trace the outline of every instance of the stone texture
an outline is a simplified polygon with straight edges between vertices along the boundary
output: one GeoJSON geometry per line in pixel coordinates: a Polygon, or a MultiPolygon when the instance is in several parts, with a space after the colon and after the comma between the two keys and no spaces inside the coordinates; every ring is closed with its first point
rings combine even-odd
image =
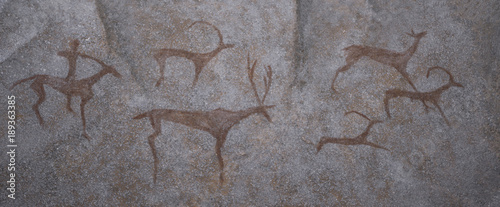
{"type": "MultiPolygon", "coordinates": [[[[17,1],[1,0],[0,5],[0,47],[0,92],[4,106],[0,112],[6,115],[7,95],[15,95],[17,111],[17,191],[15,200],[8,199],[6,190],[0,196],[0,206],[60,205],[77,206],[167,206],[303,206],[378,206],[500,206],[500,129],[500,76],[498,56],[500,52],[500,3],[496,1],[394,1],[364,0],[346,1],[106,1],[17,1]],[[223,184],[219,183],[219,165],[214,149],[216,140],[209,133],[166,121],[162,121],[162,133],[156,140],[159,162],[157,183],[153,183],[153,159],[147,137],[154,132],[147,119],[133,120],[134,116],[153,109],[173,109],[187,111],[210,111],[219,108],[235,111],[258,106],[247,77],[247,53],[258,61],[255,79],[259,93],[263,93],[264,65],[270,65],[273,70],[273,82],[265,104],[277,106],[268,110],[273,122],[269,122],[259,113],[242,120],[229,131],[222,153],[225,163],[223,184]],[[122,75],[121,80],[108,74],[93,86],[94,98],[87,103],[85,113],[90,141],[82,136],[82,123],[79,112],[80,98],[73,98],[72,105],[75,114],[66,111],[66,96],[46,86],[47,98],[39,109],[46,125],[40,125],[31,106],[38,100],[28,82],[9,89],[15,81],[39,74],[65,78],[68,70],[68,61],[56,53],[69,49],[69,42],[74,39],[80,40],[79,51],[97,58],[112,66],[122,75]],[[427,31],[407,66],[409,77],[420,91],[432,91],[449,82],[446,73],[434,70],[426,79],[427,68],[438,66],[448,69],[464,88],[451,88],[443,93],[439,103],[450,122],[449,127],[436,109],[425,111],[421,102],[398,97],[390,101],[391,119],[385,114],[384,92],[394,88],[411,91],[410,85],[393,67],[363,57],[335,81],[336,93],[330,87],[335,71],[346,64],[344,48],[353,45],[363,45],[401,52],[410,47],[414,39],[408,35],[413,29],[416,33],[427,31]],[[207,25],[188,26],[199,19],[219,27],[226,43],[236,46],[223,50],[204,67],[196,86],[192,87],[194,63],[178,56],[167,59],[163,84],[155,88],[159,75],[159,67],[153,56],[156,49],[173,48],[201,53],[208,52],[217,47],[217,33],[207,25]],[[386,151],[364,145],[326,144],[318,154],[315,146],[322,137],[353,137],[362,133],[369,121],[353,114],[343,116],[347,111],[358,111],[370,118],[384,121],[372,128],[366,139],[390,149],[386,151]]],[[[77,62],[77,79],[88,77],[100,71],[102,66],[90,60],[81,58],[77,62]]],[[[3,155],[0,161],[0,189],[6,189],[8,157],[3,155]]],[[[5,137],[7,133],[7,121],[4,117],[1,122],[0,133],[5,137]]],[[[7,152],[7,141],[1,141],[0,152],[7,152]]]]}

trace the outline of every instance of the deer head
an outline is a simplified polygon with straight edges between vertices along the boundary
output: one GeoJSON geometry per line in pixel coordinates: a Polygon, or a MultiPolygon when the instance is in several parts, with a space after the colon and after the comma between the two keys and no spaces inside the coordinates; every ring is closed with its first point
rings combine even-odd
{"type": "Polygon", "coordinates": [[[465,87],[462,84],[455,82],[453,77],[451,73],[446,69],[438,66],[434,66],[436,67],[432,67],[428,69],[426,77],[428,78],[430,74],[431,71],[438,69],[442,70],[448,74],[449,76],[449,83],[447,85],[458,87],[465,87]]]}
{"type": "Polygon", "coordinates": [[[419,39],[425,36],[427,33],[426,31],[420,32],[422,33],[418,33],[416,34],[413,30],[412,28],[411,33],[405,33],[408,35],[415,38],[419,39]]]}
{"type": "Polygon", "coordinates": [[[76,51],[80,43],[79,40],[76,39],[70,42],[70,46],[73,51],[76,51]]]}
{"type": "MultiPolygon", "coordinates": [[[[254,76],[255,68],[257,61],[256,59],[251,65],[250,57],[248,53],[247,60],[247,67],[248,77],[252,87],[256,99],[259,105],[260,106],[264,106],[264,102],[269,92],[272,81],[272,69],[269,65],[265,68],[267,72],[267,76],[263,77],[264,87],[265,85],[265,91],[263,96],[261,100],[260,98],[257,91],[256,86],[253,80],[254,76]]],[[[264,107],[263,110],[263,114],[268,121],[273,122],[264,107]]]]}
{"type": "Polygon", "coordinates": [[[107,65],[103,65],[103,69],[105,72],[110,73],[114,76],[118,78],[120,78],[123,76],[119,73],[118,73],[114,67],[107,65]]]}

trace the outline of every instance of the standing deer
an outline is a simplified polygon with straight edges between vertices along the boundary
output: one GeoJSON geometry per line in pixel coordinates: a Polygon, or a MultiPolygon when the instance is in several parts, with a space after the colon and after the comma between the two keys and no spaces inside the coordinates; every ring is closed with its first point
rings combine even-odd
{"type": "Polygon", "coordinates": [[[185,58],[192,61],[195,66],[195,76],[194,80],[192,84],[193,88],[195,86],[198,80],[199,76],[203,69],[213,57],[214,57],[220,52],[225,49],[234,47],[234,44],[225,44],[223,41],[223,37],[219,29],[210,23],[203,21],[196,21],[189,26],[188,29],[197,23],[201,23],[206,24],[213,27],[217,33],[219,38],[219,42],[217,48],[210,52],[206,53],[198,53],[190,52],[185,50],[177,49],[170,49],[170,48],[155,50],[154,53],[154,57],[159,65],[160,71],[160,77],[155,86],[157,87],[161,85],[161,83],[164,79],[165,62],[167,58],[175,56],[185,58]]]}
{"type": "Polygon", "coordinates": [[[184,125],[196,129],[208,132],[211,135],[216,139],[215,152],[218,159],[220,171],[220,183],[224,182],[223,172],[224,164],[221,152],[221,149],[226,141],[226,137],[231,128],[242,120],[253,114],[260,113],[270,122],[272,121],[266,110],[275,107],[275,105],[263,105],[270,88],[272,80],[272,70],[270,66],[267,66],[267,78],[264,77],[265,90],[262,100],[259,96],[253,79],[255,68],[257,61],[254,61],[253,65],[250,68],[250,59],[248,55],[247,63],[248,75],[254,94],[259,106],[237,111],[232,111],[220,108],[210,111],[184,111],[169,109],[155,109],[139,115],[132,119],[136,119],[149,118],[151,124],[155,132],[148,137],[148,142],[152,150],[154,161],[154,170],[153,175],[154,183],[156,183],[156,179],[158,164],[158,159],[154,141],[161,132],[161,120],[167,121],[184,125]]]}
{"type": "Polygon", "coordinates": [[[400,52],[393,51],[385,49],[359,45],[354,45],[347,47],[343,49],[347,54],[346,60],[346,64],[338,69],[333,79],[331,87],[334,92],[335,90],[335,82],[339,73],[347,71],[354,64],[361,58],[365,56],[373,60],[383,64],[388,65],[396,69],[409,83],[416,92],[417,90],[409,77],[409,75],[406,70],[407,64],[417,49],[420,39],[424,37],[428,33],[425,31],[417,34],[416,35],[412,29],[411,33],[406,33],[415,39],[412,45],[406,51],[400,52]]]}
{"type": "Polygon", "coordinates": [[[382,121],[378,120],[372,120],[367,117],[367,116],[356,111],[350,111],[345,113],[345,115],[347,115],[351,113],[355,113],[361,116],[369,121],[369,123],[367,127],[363,133],[353,138],[342,138],[324,137],[326,136],[321,137],[320,141],[316,147],[317,149],[317,153],[322,149],[323,145],[327,144],[328,143],[336,144],[349,145],[366,145],[377,148],[382,149],[389,151],[388,149],[384,147],[369,141],[367,141],[367,137],[371,128],[376,124],[378,123],[382,123],[382,121]]]}
{"type": "Polygon", "coordinates": [[[81,99],[80,107],[82,123],[83,123],[83,136],[89,140],[90,138],[86,131],[86,123],[84,109],[87,102],[93,97],[92,86],[104,76],[110,74],[118,78],[122,77],[112,66],[106,65],[102,60],[95,59],[98,63],[102,65],[102,70],[96,74],[80,80],[66,80],[65,78],[55,77],[47,75],[35,75],[31,77],[17,81],[12,85],[11,90],[17,85],[27,81],[34,80],[30,87],[34,90],[38,97],[38,100],[32,107],[39,121],[40,125],[44,125],[44,121],[39,112],[39,107],[45,100],[45,92],[44,85],[47,85],[67,96],[68,100],[66,107],[70,112],[73,112],[70,105],[72,96],[79,96],[81,99]]]}
{"type": "Polygon", "coordinates": [[[429,107],[426,103],[426,101],[430,102],[436,107],[449,127],[450,124],[443,111],[438,103],[443,92],[454,86],[455,87],[463,87],[463,85],[454,81],[454,79],[452,75],[449,71],[444,68],[437,66],[428,69],[426,77],[428,78],[431,71],[438,69],[442,70],[449,75],[449,82],[446,84],[433,91],[427,92],[415,92],[396,89],[387,90],[385,93],[384,104],[385,110],[389,118],[391,118],[389,107],[389,100],[395,98],[400,97],[404,97],[409,98],[412,100],[420,100],[424,106],[427,112],[429,107]]]}

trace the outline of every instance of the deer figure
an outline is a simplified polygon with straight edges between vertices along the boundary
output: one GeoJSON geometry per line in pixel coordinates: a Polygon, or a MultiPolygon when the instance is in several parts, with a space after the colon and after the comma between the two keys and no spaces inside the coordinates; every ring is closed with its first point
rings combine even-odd
{"type": "Polygon", "coordinates": [[[357,62],[363,57],[365,56],[373,60],[383,64],[388,65],[396,69],[409,83],[414,90],[417,91],[406,70],[407,64],[408,62],[416,51],[421,38],[422,38],[428,33],[425,31],[417,34],[416,35],[412,29],[411,33],[406,34],[416,39],[413,43],[406,51],[400,52],[393,51],[385,49],[359,45],[353,45],[345,48],[342,50],[346,51],[347,57],[345,58],[346,64],[338,69],[333,79],[331,87],[334,92],[335,90],[335,82],[339,73],[347,71],[351,66],[357,62]]]}
{"type": "Polygon", "coordinates": [[[409,98],[412,100],[420,100],[423,104],[427,112],[430,107],[426,103],[426,101],[431,103],[436,107],[448,126],[450,126],[449,121],[440,107],[439,102],[441,96],[443,92],[453,87],[463,87],[463,85],[454,81],[454,79],[452,75],[449,71],[444,68],[437,66],[428,69],[426,77],[428,78],[431,71],[438,69],[442,70],[449,75],[449,82],[446,84],[433,91],[427,92],[416,92],[408,91],[397,89],[393,89],[385,91],[384,104],[385,110],[388,117],[391,118],[389,107],[389,100],[395,98],[400,97],[404,97],[409,98]]]}
{"type": "Polygon", "coordinates": [[[317,153],[321,150],[324,145],[328,143],[336,144],[349,145],[366,145],[377,148],[382,149],[389,151],[388,149],[384,147],[369,141],[367,141],[367,137],[370,131],[370,130],[375,124],[382,123],[382,121],[378,120],[372,120],[370,119],[365,115],[356,111],[350,111],[345,113],[345,115],[352,114],[350,113],[355,113],[368,120],[369,122],[368,126],[367,127],[363,133],[353,138],[336,138],[323,136],[320,140],[316,147],[317,151],[317,153]]]}
{"type": "Polygon", "coordinates": [[[81,99],[80,108],[83,127],[83,136],[89,140],[90,138],[86,131],[86,123],[84,109],[87,102],[93,98],[92,86],[100,80],[104,75],[111,74],[119,79],[121,76],[112,66],[106,65],[102,60],[95,59],[102,67],[101,71],[87,78],[79,80],[68,80],[64,78],[57,77],[46,75],[35,75],[31,77],[17,81],[12,85],[11,90],[17,85],[27,81],[34,80],[30,86],[34,90],[38,97],[38,100],[32,107],[39,121],[40,125],[44,125],[44,121],[39,112],[39,107],[45,100],[45,92],[44,85],[47,85],[60,92],[65,95],[68,99],[66,107],[70,112],[73,112],[70,105],[72,96],[79,96],[81,99]]]}
{"type": "Polygon", "coordinates": [[[192,61],[195,67],[195,76],[194,80],[192,84],[193,88],[195,86],[198,80],[199,76],[203,69],[208,63],[214,57],[220,52],[225,49],[234,47],[234,44],[225,44],[223,41],[223,37],[220,30],[216,27],[210,23],[203,21],[196,21],[189,26],[188,29],[197,23],[206,24],[214,28],[217,33],[219,38],[219,42],[217,48],[210,52],[206,53],[195,53],[180,49],[170,49],[170,48],[155,50],[154,53],[154,57],[158,64],[160,69],[160,77],[155,86],[159,87],[164,79],[165,62],[167,58],[175,56],[185,58],[192,61]]]}
{"type": "Polygon", "coordinates": [[[226,140],[227,135],[231,128],[242,120],[253,114],[260,113],[270,122],[272,121],[266,110],[275,107],[275,105],[264,105],[264,102],[269,91],[272,81],[272,68],[267,65],[267,78],[264,76],[265,91],[262,100],[259,96],[253,79],[255,68],[257,61],[254,61],[253,65],[250,68],[250,59],[248,55],[248,67],[247,65],[248,75],[254,94],[259,106],[249,108],[237,111],[233,111],[219,108],[211,111],[184,111],[169,109],[156,109],[140,114],[132,119],[137,119],[148,118],[155,132],[148,137],[148,142],[152,151],[154,162],[153,180],[155,184],[158,167],[158,162],[157,151],[155,145],[155,140],[161,133],[161,121],[163,120],[184,125],[191,128],[201,130],[207,132],[216,139],[215,152],[218,159],[220,171],[220,185],[224,180],[223,171],[224,165],[221,150],[226,140]]]}

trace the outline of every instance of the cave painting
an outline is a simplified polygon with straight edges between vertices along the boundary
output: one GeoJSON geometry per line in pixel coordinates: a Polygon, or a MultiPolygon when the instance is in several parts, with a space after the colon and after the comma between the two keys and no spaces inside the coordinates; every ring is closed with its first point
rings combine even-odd
{"type": "Polygon", "coordinates": [[[171,109],[155,109],[136,116],[132,119],[137,119],[148,118],[155,132],[147,138],[153,154],[154,164],[153,179],[155,184],[158,167],[158,160],[156,147],[154,142],[158,135],[161,134],[161,120],[167,121],[184,125],[188,127],[208,132],[211,135],[216,139],[215,152],[219,162],[220,174],[219,178],[221,185],[224,180],[223,172],[224,164],[221,152],[221,150],[226,140],[227,135],[231,128],[242,120],[253,114],[260,113],[270,122],[272,121],[266,110],[275,107],[275,105],[264,105],[265,100],[271,86],[272,80],[272,68],[269,66],[265,67],[268,76],[264,78],[265,92],[261,99],[257,91],[256,86],[253,80],[257,60],[251,64],[250,58],[248,55],[247,62],[248,77],[257,102],[259,106],[249,108],[237,111],[233,111],[219,108],[211,111],[183,111],[171,109]]]}
{"type": "Polygon", "coordinates": [[[366,119],[369,121],[368,125],[363,133],[353,138],[338,138],[322,136],[320,140],[316,147],[317,151],[317,153],[322,149],[325,144],[330,143],[334,144],[351,145],[365,145],[380,149],[383,149],[389,151],[388,149],[380,145],[374,143],[367,140],[367,136],[369,135],[370,130],[375,124],[382,123],[382,121],[378,120],[372,120],[365,115],[356,111],[350,111],[344,114],[347,115],[353,113],[357,114],[366,119]]]}
{"type": "Polygon", "coordinates": [[[432,67],[428,69],[427,74],[428,79],[430,72],[437,69],[442,70],[448,74],[449,78],[449,82],[433,91],[427,92],[415,92],[396,89],[387,90],[385,93],[384,102],[384,107],[387,115],[390,119],[391,117],[389,106],[389,100],[395,98],[400,97],[404,97],[409,98],[412,100],[420,100],[423,104],[427,112],[430,107],[425,102],[429,102],[436,107],[448,126],[450,125],[449,121],[442,110],[439,104],[440,98],[443,92],[453,87],[463,87],[463,85],[454,81],[454,79],[452,75],[449,71],[444,68],[436,66],[437,67],[432,67]]]}
{"type": "Polygon", "coordinates": [[[346,51],[347,56],[345,59],[347,64],[337,69],[331,85],[331,89],[335,92],[335,82],[339,73],[347,71],[353,65],[365,56],[373,60],[378,62],[392,67],[396,69],[408,82],[415,91],[417,90],[406,71],[407,64],[408,62],[416,51],[421,38],[422,38],[428,33],[425,31],[417,34],[416,35],[412,29],[412,32],[407,34],[415,39],[413,43],[406,51],[400,52],[393,51],[385,49],[372,47],[368,46],[358,45],[353,45],[345,48],[342,50],[346,51]]]}
{"type": "Polygon", "coordinates": [[[195,86],[203,69],[208,63],[213,58],[220,52],[225,49],[234,47],[234,44],[225,44],[223,41],[223,37],[220,30],[209,22],[201,21],[196,21],[189,26],[188,29],[194,25],[198,23],[202,24],[206,24],[214,28],[217,33],[219,38],[219,42],[217,46],[213,51],[206,53],[195,53],[180,49],[174,49],[166,48],[153,51],[154,53],[154,57],[158,64],[160,69],[160,77],[155,86],[157,87],[160,86],[164,79],[165,62],[167,58],[172,57],[181,57],[190,60],[194,63],[195,69],[195,77],[192,84],[193,88],[195,86]]]}
{"type": "Polygon", "coordinates": [[[66,109],[71,112],[74,113],[71,107],[71,98],[74,96],[78,96],[81,98],[80,109],[83,128],[83,136],[89,140],[90,138],[86,131],[86,123],[84,109],[87,102],[93,97],[92,86],[104,76],[110,74],[118,78],[122,77],[113,67],[106,64],[102,61],[96,58],[77,52],[77,48],[79,44],[78,40],[75,40],[70,43],[71,51],[62,51],[57,54],[67,58],[69,62],[69,69],[67,77],[65,78],[56,77],[48,75],[35,75],[28,78],[17,81],[12,85],[11,90],[17,85],[27,81],[34,80],[30,86],[35,92],[38,97],[37,102],[32,107],[39,121],[40,125],[44,125],[44,121],[39,111],[39,107],[45,100],[46,95],[45,92],[44,85],[47,85],[67,96],[67,100],[66,109]],[[76,66],[76,60],[78,56],[93,60],[102,66],[101,71],[87,78],[79,80],[75,80],[76,66]]]}

